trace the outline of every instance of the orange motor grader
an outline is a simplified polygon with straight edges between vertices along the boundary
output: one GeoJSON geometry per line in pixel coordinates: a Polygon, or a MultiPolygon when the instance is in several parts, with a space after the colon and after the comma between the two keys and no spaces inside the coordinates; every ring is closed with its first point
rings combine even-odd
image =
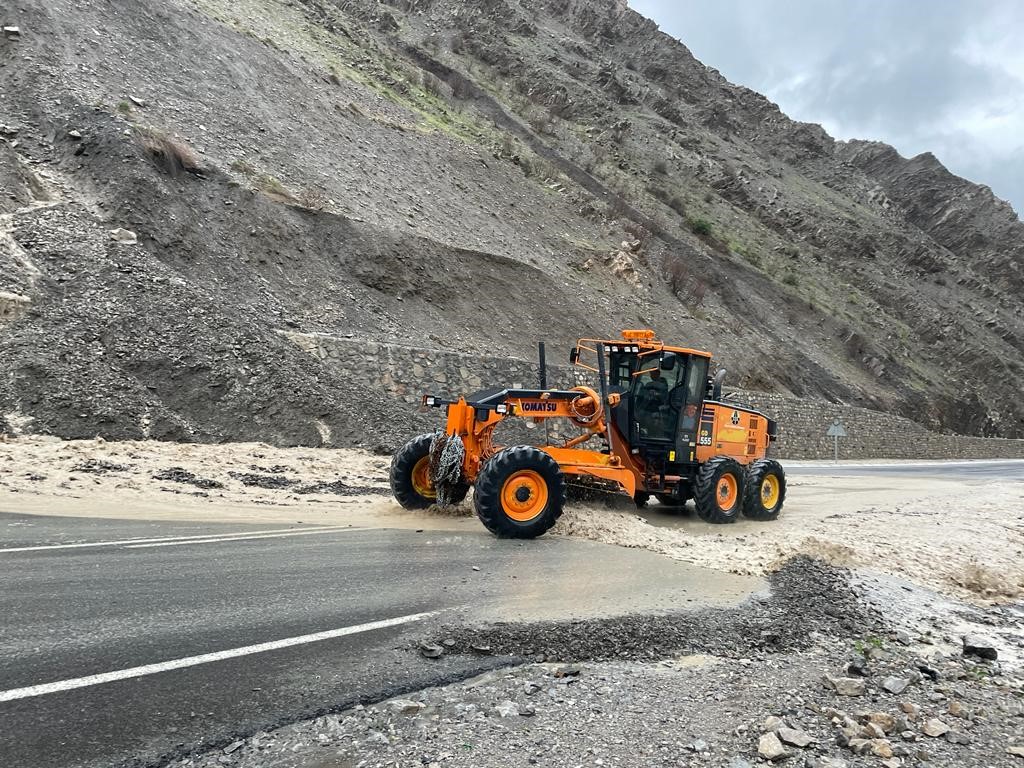
{"type": "Polygon", "coordinates": [[[786,481],[781,464],[766,457],[770,443],[776,438],[776,423],[756,410],[721,398],[723,371],[709,379],[710,353],[663,344],[651,330],[625,330],[619,340],[579,339],[569,360],[597,384],[561,389],[547,388],[543,343],[540,347],[540,386],[536,389],[496,388],[452,399],[425,394],[423,406],[446,409],[445,431],[414,437],[394,455],[390,473],[391,488],[400,505],[410,509],[459,503],[473,487],[475,511],[487,529],[502,537],[535,538],[554,526],[565,504],[567,478],[619,489],[642,506],[654,495],[664,505],[680,506],[693,498],[698,516],[710,523],[732,523],[742,515],[759,521],[777,518],[785,499],[786,481]],[[539,424],[555,418],[569,421],[580,433],[554,444],[502,446],[493,441],[496,426],[517,417],[539,424]]]}

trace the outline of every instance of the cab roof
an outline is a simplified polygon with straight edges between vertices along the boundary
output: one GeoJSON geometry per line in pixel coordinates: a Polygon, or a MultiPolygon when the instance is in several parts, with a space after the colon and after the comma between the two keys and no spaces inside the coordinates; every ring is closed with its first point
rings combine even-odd
{"type": "Polygon", "coordinates": [[[668,345],[656,339],[655,331],[649,329],[626,329],[621,332],[621,338],[613,340],[605,339],[578,339],[578,345],[586,343],[595,344],[599,343],[603,344],[611,351],[618,351],[620,347],[636,347],[638,352],[653,351],[670,351],[675,353],[691,355],[711,359],[711,353],[686,347],[668,345]]]}

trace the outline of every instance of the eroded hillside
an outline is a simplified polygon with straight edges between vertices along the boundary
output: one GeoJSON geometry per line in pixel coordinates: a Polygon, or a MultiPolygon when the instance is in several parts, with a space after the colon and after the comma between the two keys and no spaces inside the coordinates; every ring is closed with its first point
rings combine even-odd
{"type": "Polygon", "coordinates": [[[1024,224],[987,190],[951,175],[930,155],[905,161],[883,144],[834,142],[818,127],[792,122],[763,97],[729,83],[617,1],[370,2],[24,0],[0,20],[20,26],[20,39],[0,41],[1,290],[20,298],[0,324],[0,411],[11,428],[76,436],[261,439],[281,443],[389,443],[404,410],[359,380],[340,379],[278,332],[299,330],[479,353],[529,354],[540,337],[563,347],[574,337],[639,325],[713,351],[742,387],[832,399],[903,413],[934,427],[976,434],[1024,436],[1022,277],[1024,224]]]}

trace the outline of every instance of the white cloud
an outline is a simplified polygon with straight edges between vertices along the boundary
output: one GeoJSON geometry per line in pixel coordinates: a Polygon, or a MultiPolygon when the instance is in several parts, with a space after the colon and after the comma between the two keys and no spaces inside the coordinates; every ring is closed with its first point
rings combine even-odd
{"type": "Polygon", "coordinates": [[[885,140],[907,156],[931,150],[953,171],[992,188],[997,194],[1012,201],[1018,211],[1024,210],[1024,2],[1017,0],[779,0],[631,0],[631,5],[689,46],[695,56],[730,79],[765,94],[793,118],[822,124],[835,137],[885,140]]]}

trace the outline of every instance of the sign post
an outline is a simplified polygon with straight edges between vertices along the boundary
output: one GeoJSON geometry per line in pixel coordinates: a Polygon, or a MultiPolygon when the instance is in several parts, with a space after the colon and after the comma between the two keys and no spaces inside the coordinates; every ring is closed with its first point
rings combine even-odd
{"type": "Polygon", "coordinates": [[[826,432],[827,436],[833,437],[834,441],[834,460],[836,464],[838,464],[839,458],[839,438],[848,436],[846,430],[840,419],[836,418],[826,432]]]}

